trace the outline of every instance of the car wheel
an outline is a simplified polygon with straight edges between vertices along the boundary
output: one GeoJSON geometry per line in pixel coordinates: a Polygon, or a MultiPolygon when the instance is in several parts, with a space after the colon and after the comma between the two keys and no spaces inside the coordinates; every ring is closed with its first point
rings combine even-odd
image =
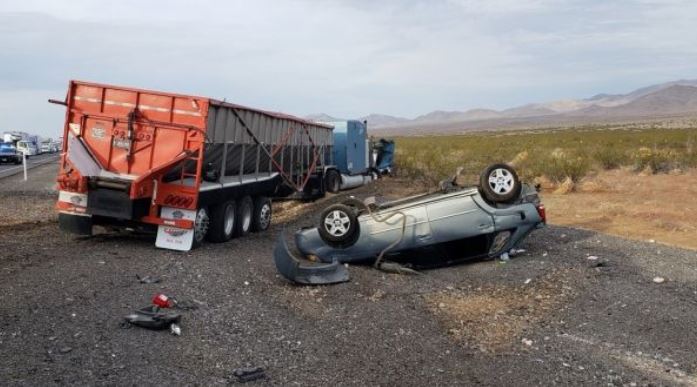
{"type": "Polygon", "coordinates": [[[335,169],[331,169],[326,172],[325,177],[325,191],[333,193],[339,192],[340,188],[341,178],[340,174],[335,169]]]}
{"type": "Polygon", "coordinates": [[[201,208],[197,211],[194,223],[194,232],[193,239],[192,248],[196,248],[200,246],[208,233],[210,225],[210,219],[206,208],[201,208]]]}
{"type": "Polygon", "coordinates": [[[517,198],[520,194],[522,186],[517,174],[513,168],[505,164],[493,164],[484,170],[480,177],[480,188],[484,197],[489,200],[496,203],[504,203],[509,202],[517,198]]]}
{"type": "Polygon", "coordinates": [[[272,213],[272,204],[270,199],[266,197],[261,196],[254,199],[254,210],[252,226],[252,231],[255,232],[264,231],[268,229],[271,223],[272,213]]]}
{"type": "Polygon", "coordinates": [[[212,208],[210,216],[211,220],[210,225],[210,230],[207,236],[207,239],[212,242],[219,243],[225,242],[231,239],[234,235],[236,219],[236,204],[234,200],[229,200],[212,208]]]}
{"type": "Polygon", "coordinates": [[[359,232],[359,224],[357,215],[355,209],[343,204],[335,204],[326,208],[320,215],[320,223],[318,228],[320,236],[325,243],[335,247],[348,247],[354,244],[358,238],[359,232]]]}
{"type": "Polygon", "coordinates": [[[250,232],[252,223],[253,209],[253,204],[252,199],[248,196],[246,196],[239,201],[237,208],[236,228],[235,235],[238,236],[242,236],[246,235],[250,232]]]}

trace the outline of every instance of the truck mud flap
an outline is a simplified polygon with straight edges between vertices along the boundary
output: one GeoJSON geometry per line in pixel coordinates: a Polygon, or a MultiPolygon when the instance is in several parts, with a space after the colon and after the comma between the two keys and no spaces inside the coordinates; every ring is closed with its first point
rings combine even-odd
{"type": "Polygon", "coordinates": [[[283,233],[281,231],[274,249],[274,260],[278,271],[287,279],[295,283],[307,285],[319,285],[341,283],[349,280],[349,274],[347,268],[336,260],[331,263],[318,263],[304,260],[302,261],[293,256],[289,249],[283,233]]]}
{"type": "Polygon", "coordinates": [[[79,235],[86,236],[92,236],[92,226],[93,225],[91,216],[87,215],[74,215],[63,213],[58,213],[59,228],[63,231],[79,235]]]}

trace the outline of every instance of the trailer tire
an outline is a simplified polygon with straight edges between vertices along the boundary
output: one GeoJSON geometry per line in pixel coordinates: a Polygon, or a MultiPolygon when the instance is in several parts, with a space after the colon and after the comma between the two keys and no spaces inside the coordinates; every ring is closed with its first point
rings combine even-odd
{"type": "Polygon", "coordinates": [[[272,213],[272,206],[271,201],[268,197],[260,196],[255,198],[254,203],[254,210],[252,222],[252,231],[257,232],[264,231],[268,229],[271,223],[272,213]]]}
{"type": "Polygon", "coordinates": [[[354,244],[357,240],[360,233],[358,218],[357,213],[355,208],[342,204],[335,204],[326,208],[320,215],[320,223],[318,227],[319,235],[323,241],[333,247],[340,248],[345,248],[354,244]]]}
{"type": "Polygon", "coordinates": [[[197,210],[196,215],[194,222],[194,233],[193,237],[192,248],[200,247],[209,232],[210,220],[207,209],[203,207],[197,210]]]}
{"type": "Polygon", "coordinates": [[[325,184],[325,191],[332,193],[336,193],[340,191],[341,178],[340,174],[335,169],[329,169],[325,174],[324,180],[325,184]]]}
{"type": "Polygon", "coordinates": [[[236,214],[235,236],[243,236],[247,235],[250,231],[252,226],[252,222],[254,209],[253,200],[248,196],[244,196],[238,203],[236,214]]]}
{"type": "Polygon", "coordinates": [[[217,205],[211,209],[211,215],[210,213],[211,222],[210,229],[207,236],[208,240],[215,243],[221,243],[230,240],[234,235],[236,223],[236,214],[237,208],[234,200],[230,200],[217,205]]]}

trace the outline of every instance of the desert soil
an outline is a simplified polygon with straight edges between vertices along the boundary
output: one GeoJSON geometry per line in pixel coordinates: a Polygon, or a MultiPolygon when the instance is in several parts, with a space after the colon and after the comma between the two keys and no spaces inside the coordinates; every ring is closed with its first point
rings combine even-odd
{"type": "Polygon", "coordinates": [[[652,241],[697,250],[697,170],[678,171],[668,174],[647,175],[619,169],[603,172],[587,178],[577,186],[577,192],[564,194],[542,191],[550,222],[554,224],[599,231],[617,236],[645,241],[652,241]]]}
{"type": "MultiPolygon", "coordinates": [[[[333,286],[305,287],[292,285],[278,276],[271,257],[275,239],[284,226],[291,230],[312,223],[319,209],[341,197],[330,197],[312,204],[282,203],[274,207],[280,214],[270,231],[184,253],[155,249],[152,236],[104,233],[88,238],[76,238],[59,232],[51,207],[56,196],[46,191],[55,170],[43,166],[31,184],[3,179],[0,216],[27,211],[25,219],[0,224],[0,380],[5,385],[112,385],[159,384],[226,385],[233,381],[232,369],[247,366],[263,366],[267,377],[258,385],[530,385],[534,384],[647,385],[696,385],[697,377],[697,252],[606,235],[593,231],[553,226],[534,232],[521,247],[526,250],[507,263],[485,261],[426,271],[418,277],[387,274],[368,267],[350,266],[351,282],[333,286]],[[174,295],[192,308],[183,310],[182,335],[119,326],[124,315],[147,304],[156,292],[174,295]],[[161,277],[160,284],[140,284],[135,274],[161,277]],[[660,284],[653,281],[658,275],[666,280],[660,284]]],[[[408,192],[414,188],[387,180],[350,192],[361,197],[379,193],[408,192]]]]}

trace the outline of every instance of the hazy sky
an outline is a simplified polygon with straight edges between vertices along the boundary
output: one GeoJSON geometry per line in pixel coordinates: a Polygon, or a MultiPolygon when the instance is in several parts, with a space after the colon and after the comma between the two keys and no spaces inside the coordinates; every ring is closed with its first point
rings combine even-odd
{"type": "Polygon", "coordinates": [[[68,79],[80,79],[201,95],[298,115],[323,112],[340,117],[356,117],[375,112],[412,117],[434,110],[464,110],[477,107],[504,108],[526,103],[566,98],[587,97],[600,92],[626,92],[645,85],[683,78],[697,78],[697,0],[637,1],[507,0],[299,1],[90,1],[84,0],[58,1],[4,0],[0,6],[0,130],[17,129],[55,136],[63,127],[64,107],[47,104],[47,98],[64,98],[68,79]]]}

